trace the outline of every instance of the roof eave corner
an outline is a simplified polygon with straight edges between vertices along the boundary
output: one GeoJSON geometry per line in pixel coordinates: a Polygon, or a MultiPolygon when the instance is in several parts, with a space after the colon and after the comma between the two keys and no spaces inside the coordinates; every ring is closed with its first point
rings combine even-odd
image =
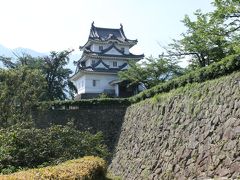
{"type": "Polygon", "coordinates": [[[71,82],[75,81],[75,75],[78,73],[76,73],[69,78],[69,79],[71,82]]]}
{"type": "Polygon", "coordinates": [[[120,31],[124,38],[127,39],[127,36],[126,38],[123,28],[123,26],[120,22],[120,31]]]}
{"type": "Polygon", "coordinates": [[[80,51],[83,51],[86,47],[86,46],[90,45],[88,44],[92,42],[92,39],[90,37],[87,42],[82,46],[79,46],[80,51]]]}
{"type": "Polygon", "coordinates": [[[134,60],[139,61],[141,60],[144,59],[145,55],[143,54],[141,54],[136,56],[139,56],[134,60]]]}
{"type": "Polygon", "coordinates": [[[71,82],[72,81],[73,83],[73,81],[77,81],[75,80],[80,76],[81,72],[79,71],[73,75],[69,78],[71,82]]]}
{"type": "Polygon", "coordinates": [[[138,40],[130,40],[129,44],[130,42],[130,48],[131,48],[137,44],[138,42],[138,40]]]}
{"type": "Polygon", "coordinates": [[[141,56],[141,59],[140,60],[146,57],[145,56],[144,54],[139,55],[141,56]]]}

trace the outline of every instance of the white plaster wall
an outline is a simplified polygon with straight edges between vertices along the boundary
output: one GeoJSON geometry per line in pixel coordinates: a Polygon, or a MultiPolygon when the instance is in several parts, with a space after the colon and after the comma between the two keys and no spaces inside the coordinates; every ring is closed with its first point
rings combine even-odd
{"type": "Polygon", "coordinates": [[[110,89],[114,90],[114,87],[110,85],[109,84],[110,81],[118,79],[117,75],[112,75],[96,74],[97,75],[91,74],[86,74],[85,77],[86,78],[85,81],[85,93],[101,93],[105,90],[103,89],[110,89]],[[98,86],[93,87],[93,80],[99,80],[99,82],[98,86]]]}
{"type": "Polygon", "coordinates": [[[86,66],[91,66],[91,60],[89,58],[85,63],[86,66]]]}
{"type": "Polygon", "coordinates": [[[76,93],[80,94],[85,93],[85,76],[81,76],[80,78],[75,81],[74,80],[74,84],[77,88],[78,92],[76,93]]]}
{"type": "Polygon", "coordinates": [[[125,47],[125,54],[129,54],[129,47],[125,47]]]}
{"type": "Polygon", "coordinates": [[[92,64],[92,60],[95,60],[96,63],[99,59],[93,59],[91,58],[86,61],[86,66],[91,66],[92,64]]]}
{"type": "Polygon", "coordinates": [[[99,50],[99,46],[103,46],[103,49],[105,49],[109,47],[111,45],[109,44],[93,44],[91,48],[92,51],[97,52],[101,52],[99,50]]]}

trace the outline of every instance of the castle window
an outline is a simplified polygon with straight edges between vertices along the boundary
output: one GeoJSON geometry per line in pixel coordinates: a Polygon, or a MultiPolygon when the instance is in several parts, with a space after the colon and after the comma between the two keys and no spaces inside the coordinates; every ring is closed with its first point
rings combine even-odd
{"type": "Polygon", "coordinates": [[[103,50],[103,46],[99,46],[99,51],[102,51],[103,50]]]}
{"type": "Polygon", "coordinates": [[[117,61],[113,61],[113,67],[117,67],[117,61]]]}
{"type": "Polygon", "coordinates": [[[121,48],[121,50],[124,54],[124,48],[121,48]]]}
{"type": "Polygon", "coordinates": [[[96,61],[94,60],[92,60],[92,65],[96,63],[96,61]]]}
{"type": "Polygon", "coordinates": [[[93,87],[95,87],[99,86],[100,80],[93,80],[92,83],[93,87]]]}
{"type": "Polygon", "coordinates": [[[95,88],[96,84],[96,80],[93,80],[93,85],[95,88]]]}

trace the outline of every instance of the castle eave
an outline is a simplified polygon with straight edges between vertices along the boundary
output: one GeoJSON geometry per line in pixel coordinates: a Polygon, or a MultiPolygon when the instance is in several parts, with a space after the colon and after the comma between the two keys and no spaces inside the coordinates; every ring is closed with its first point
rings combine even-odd
{"type": "Polygon", "coordinates": [[[126,45],[130,47],[128,48],[130,48],[137,44],[139,42],[136,40],[129,40],[125,41],[115,40],[110,39],[108,40],[103,40],[96,38],[89,38],[87,42],[82,46],[79,46],[79,48],[81,51],[85,49],[87,47],[95,43],[99,44],[103,44],[116,43],[120,45],[126,45]]]}
{"type": "Polygon", "coordinates": [[[123,59],[130,60],[128,59],[136,60],[140,60],[144,58],[144,54],[138,55],[128,54],[130,55],[117,55],[107,54],[103,54],[90,52],[86,52],[83,54],[87,57],[95,58],[108,59],[123,59]]]}

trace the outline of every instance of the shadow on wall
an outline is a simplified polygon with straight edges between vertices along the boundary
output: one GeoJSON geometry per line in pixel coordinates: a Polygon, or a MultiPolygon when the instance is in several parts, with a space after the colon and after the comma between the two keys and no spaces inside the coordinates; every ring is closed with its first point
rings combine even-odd
{"type": "Polygon", "coordinates": [[[33,118],[35,121],[38,128],[44,128],[48,127],[52,124],[63,125],[67,124],[69,121],[73,121],[77,128],[82,131],[88,131],[95,134],[100,131],[103,133],[105,142],[108,147],[111,154],[111,158],[110,156],[109,161],[110,163],[114,149],[118,141],[121,130],[121,128],[124,118],[126,110],[128,106],[126,105],[92,105],[90,106],[83,106],[78,109],[66,109],[50,110],[42,112],[36,111],[33,114],[33,118]]]}

